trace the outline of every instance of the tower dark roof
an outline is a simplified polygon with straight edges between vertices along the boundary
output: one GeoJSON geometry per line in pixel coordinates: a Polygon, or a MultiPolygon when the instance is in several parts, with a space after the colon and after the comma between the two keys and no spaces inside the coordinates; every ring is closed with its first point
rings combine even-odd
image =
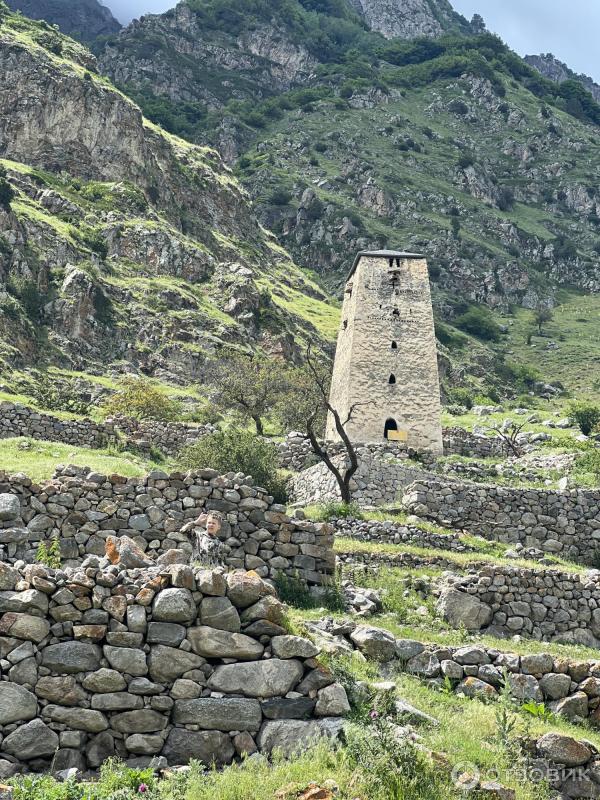
{"type": "Polygon", "coordinates": [[[425,257],[425,255],[401,251],[391,250],[377,250],[373,251],[361,251],[357,253],[347,279],[350,279],[354,273],[361,257],[389,258],[414,259],[421,259],[425,257]]]}

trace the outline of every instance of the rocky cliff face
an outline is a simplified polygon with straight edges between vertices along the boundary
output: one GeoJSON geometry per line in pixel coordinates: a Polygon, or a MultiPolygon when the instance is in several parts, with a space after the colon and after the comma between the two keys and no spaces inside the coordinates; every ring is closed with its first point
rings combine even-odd
{"type": "Polygon", "coordinates": [[[466,21],[461,19],[446,0],[349,0],[354,9],[359,13],[371,29],[381,33],[388,38],[396,37],[407,39],[418,37],[436,37],[455,27],[468,28],[466,21]]]}
{"type": "MultiPolygon", "coordinates": [[[[247,196],[213,149],[197,147],[166,134],[145,120],[137,107],[96,74],[93,56],[72,41],[23,18],[9,14],[0,31],[0,166],[5,170],[15,195],[0,211],[0,354],[6,364],[23,365],[38,357],[82,369],[126,363],[146,373],[189,382],[202,377],[207,362],[222,345],[253,346],[294,359],[311,326],[289,298],[308,291],[324,302],[326,296],[300,271],[255,218],[247,196]]],[[[333,317],[336,311],[323,302],[333,317]]]]}
{"type": "Polygon", "coordinates": [[[52,24],[56,24],[64,33],[82,41],[91,42],[98,37],[113,34],[119,31],[121,27],[120,23],[116,20],[109,9],[96,0],[7,0],[7,4],[10,8],[36,20],[44,20],[52,24]]]}
{"type": "Polygon", "coordinates": [[[586,90],[590,92],[596,101],[600,103],[600,87],[591,77],[581,74],[577,74],[565,64],[549,53],[540,55],[528,55],[523,58],[529,65],[533,67],[545,77],[556,83],[562,83],[568,80],[574,80],[582,84],[586,90]]]}
{"type": "Polygon", "coordinates": [[[293,42],[283,29],[276,25],[264,23],[237,35],[206,29],[201,20],[186,3],[182,2],[164,15],[148,15],[134,21],[115,39],[110,42],[100,57],[99,68],[118,85],[137,87],[148,85],[158,94],[177,102],[201,102],[211,109],[221,108],[231,99],[246,99],[269,96],[275,92],[284,91],[305,80],[316,63],[304,47],[293,42]]]}

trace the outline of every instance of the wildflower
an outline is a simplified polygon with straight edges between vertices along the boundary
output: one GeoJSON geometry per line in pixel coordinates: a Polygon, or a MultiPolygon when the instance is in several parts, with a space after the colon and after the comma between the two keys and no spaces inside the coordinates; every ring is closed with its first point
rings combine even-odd
{"type": "Polygon", "coordinates": [[[374,709],[372,709],[369,715],[372,720],[374,720],[378,718],[379,716],[378,712],[374,709]]]}
{"type": "Polygon", "coordinates": [[[148,787],[147,784],[143,783],[141,783],[138,788],[138,792],[141,793],[145,793],[148,791],[148,787]]]}

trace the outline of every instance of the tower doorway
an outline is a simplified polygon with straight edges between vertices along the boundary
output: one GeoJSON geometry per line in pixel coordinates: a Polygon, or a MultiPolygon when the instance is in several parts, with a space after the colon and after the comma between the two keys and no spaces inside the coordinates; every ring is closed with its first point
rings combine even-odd
{"type": "Polygon", "coordinates": [[[398,428],[397,422],[392,418],[388,418],[385,423],[384,432],[384,437],[386,440],[390,438],[388,434],[392,431],[397,432],[398,428]]]}

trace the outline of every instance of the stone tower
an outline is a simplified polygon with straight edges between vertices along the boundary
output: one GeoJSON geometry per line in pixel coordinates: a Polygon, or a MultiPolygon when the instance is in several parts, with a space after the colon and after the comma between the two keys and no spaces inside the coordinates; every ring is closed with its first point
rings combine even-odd
{"type": "MultiPolygon", "coordinates": [[[[416,254],[392,251],[364,251],[357,255],[346,284],[331,387],[331,403],[345,421],[352,404],[360,403],[345,428],[352,442],[404,441],[409,448],[440,454],[442,449],[441,409],[434,326],[427,263],[424,257],[416,254]]],[[[328,414],[326,440],[338,442],[333,416],[328,414]]]]}

